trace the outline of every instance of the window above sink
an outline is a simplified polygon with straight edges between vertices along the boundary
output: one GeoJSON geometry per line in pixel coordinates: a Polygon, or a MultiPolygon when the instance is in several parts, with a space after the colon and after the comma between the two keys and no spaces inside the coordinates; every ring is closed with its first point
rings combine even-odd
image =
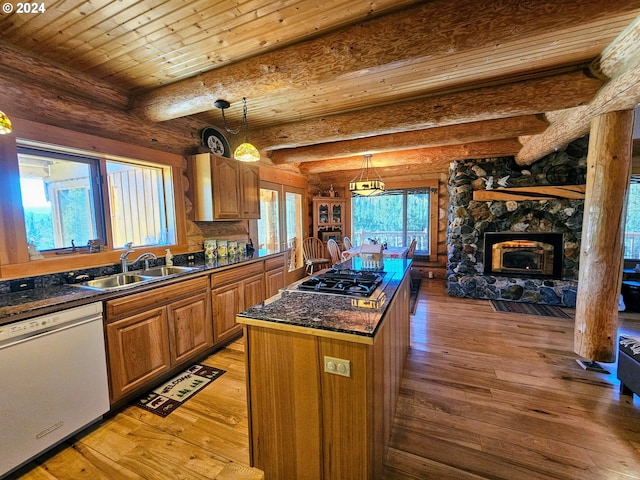
{"type": "Polygon", "coordinates": [[[45,145],[20,144],[18,148],[18,158],[27,240],[35,245],[37,250],[63,253],[71,247],[85,247],[89,240],[96,240],[110,248],[119,248],[129,241],[136,246],[148,246],[174,244],[176,239],[175,216],[170,167],[130,159],[109,157],[105,155],[92,155],[45,145]]]}

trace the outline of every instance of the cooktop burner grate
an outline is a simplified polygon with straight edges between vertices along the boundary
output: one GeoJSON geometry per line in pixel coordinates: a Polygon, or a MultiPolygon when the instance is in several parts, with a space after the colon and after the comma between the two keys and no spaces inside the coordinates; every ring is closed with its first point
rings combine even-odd
{"type": "Polygon", "coordinates": [[[331,269],[324,273],[301,282],[298,286],[298,290],[339,294],[344,295],[367,297],[372,294],[383,279],[384,272],[379,273],[365,272],[353,270],[345,270],[331,269]]]}

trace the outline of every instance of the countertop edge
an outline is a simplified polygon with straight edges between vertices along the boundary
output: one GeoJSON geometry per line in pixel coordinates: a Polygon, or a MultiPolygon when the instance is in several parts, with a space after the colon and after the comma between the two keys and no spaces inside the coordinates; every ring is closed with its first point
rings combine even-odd
{"type": "Polygon", "coordinates": [[[310,335],[338,340],[345,340],[354,343],[359,343],[369,345],[374,344],[375,336],[358,335],[354,333],[340,332],[332,330],[302,326],[276,322],[269,320],[262,320],[244,316],[236,316],[236,322],[248,326],[262,327],[267,329],[310,335]]]}
{"type": "Polygon", "coordinates": [[[29,302],[4,307],[0,307],[0,326],[46,314],[98,301],[104,301],[129,295],[144,292],[190,279],[221,272],[234,268],[262,261],[270,257],[285,254],[287,250],[266,253],[256,258],[248,258],[229,265],[217,266],[207,266],[208,263],[193,265],[200,270],[181,274],[165,278],[159,278],[148,283],[116,291],[103,291],[87,289],[69,284],[52,287],[52,292],[51,296],[29,302]],[[14,309],[17,311],[7,313],[8,309],[14,309]]]}

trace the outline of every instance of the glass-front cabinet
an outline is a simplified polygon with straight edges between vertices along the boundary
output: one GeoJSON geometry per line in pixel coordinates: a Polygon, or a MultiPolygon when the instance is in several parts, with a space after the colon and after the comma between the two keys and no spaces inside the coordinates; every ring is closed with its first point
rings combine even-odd
{"type": "Polygon", "coordinates": [[[344,219],[346,203],[346,199],[340,199],[333,197],[315,197],[313,200],[313,234],[326,243],[331,237],[341,245],[344,229],[344,219]]]}

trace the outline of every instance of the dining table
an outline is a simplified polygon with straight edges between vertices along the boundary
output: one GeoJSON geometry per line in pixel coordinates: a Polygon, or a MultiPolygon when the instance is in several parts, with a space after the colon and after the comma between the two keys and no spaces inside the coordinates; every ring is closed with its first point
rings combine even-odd
{"type": "MultiPolygon", "coordinates": [[[[400,247],[390,246],[382,251],[384,258],[406,258],[409,247],[400,247]]],[[[360,246],[349,249],[340,252],[344,260],[347,260],[353,257],[360,256],[360,246]]]]}

